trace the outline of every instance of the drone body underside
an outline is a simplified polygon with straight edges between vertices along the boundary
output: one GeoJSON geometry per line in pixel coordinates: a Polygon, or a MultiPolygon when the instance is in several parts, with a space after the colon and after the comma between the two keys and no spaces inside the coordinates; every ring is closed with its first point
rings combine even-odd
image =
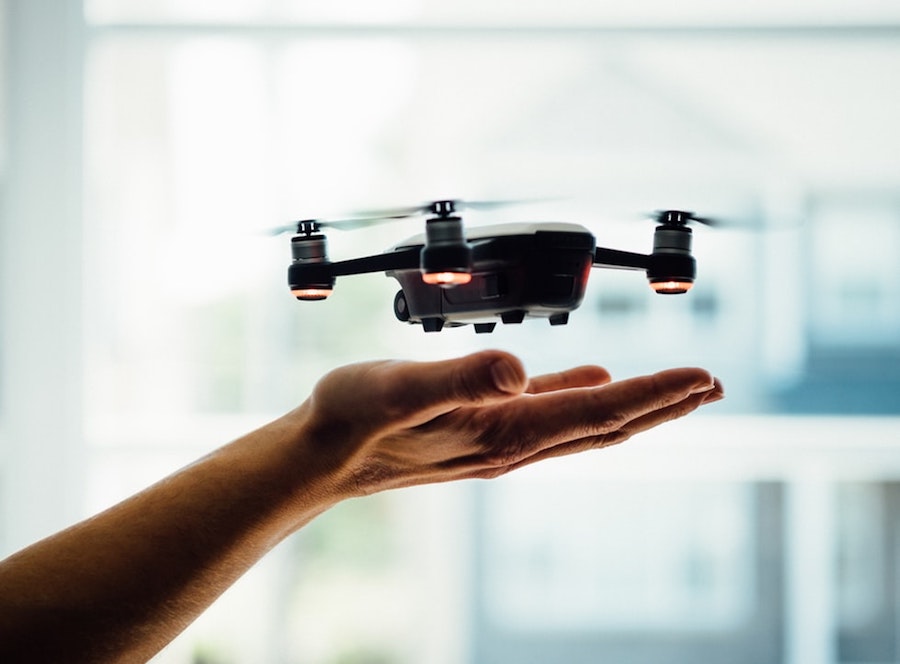
{"type": "MultiPolygon", "coordinates": [[[[509,324],[521,323],[527,318],[545,318],[553,325],[567,324],[569,313],[581,305],[594,258],[595,242],[592,233],[569,224],[545,224],[533,229],[511,227],[505,234],[496,234],[500,229],[470,240],[473,252],[471,281],[448,288],[424,282],[419,267],[387,271],[388,276],[396,278],[401,287],[394,300],[394,313],[399,320],[422,325],[425,331],[439,331],[445,326],[472,324],[477,333],[491,333],[498,322],[509,324]]],[[[422,251],[423,244],[404,244],[396,250],[422,251]]]]}

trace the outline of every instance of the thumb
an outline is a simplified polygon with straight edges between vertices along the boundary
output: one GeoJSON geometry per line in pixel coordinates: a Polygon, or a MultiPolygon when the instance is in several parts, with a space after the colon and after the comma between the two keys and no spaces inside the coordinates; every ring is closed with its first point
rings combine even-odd
{"type": "Polygon", "coordinates": [[[481,405],[519,395],[525,391],[528,381],[524,367],[517,357],[501,351],[481,351],[461,358],[431,362],[394,364],[391,368],[390,375],[385,377],[384,386],[391,402],[405,405],[406,414],[422,417],[424,421],[459,407],[481,405]]]}

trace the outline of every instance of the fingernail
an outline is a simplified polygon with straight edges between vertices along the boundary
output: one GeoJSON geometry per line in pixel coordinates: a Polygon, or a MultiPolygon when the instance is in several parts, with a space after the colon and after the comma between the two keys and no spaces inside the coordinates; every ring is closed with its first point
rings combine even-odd
{"type": "Polygon", "coordinates": [[[518,370],[508,362],[503,360],[497,360],[491,366],[490,371],[494,384],[500,391],[508,393],[518,393],[522,391],[523,387],[523,379],[518,370]]]}
{"type": "Polygon", "coordinates": [[[703,383],[699,385],[694,386],[689,394],[698,394],[702,393],[707,392],[715,388],[715,382],[703,383]]]}
{"type": "Polygon", "coordinates": [[[724,399],[724,389],[721,383],[718,379],[714,379],[713,384],[714,384],[714,388],[706,393],[703,398],[701,403],[704,404],[712,403],[724,399]]]}

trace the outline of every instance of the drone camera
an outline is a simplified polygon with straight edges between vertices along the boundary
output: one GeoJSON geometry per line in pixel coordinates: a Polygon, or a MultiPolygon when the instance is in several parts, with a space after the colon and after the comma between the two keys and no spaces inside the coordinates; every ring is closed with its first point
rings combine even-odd
{"type": "Polygon", "coordinates": [[[311,233],[297,235],[291,240],[292,263],[288,271],[288,278],[292,295],[299,300],[308,301],[314,301],[326,299],[333,291],[335,279],[328,269],[329,263],[327,256],[327,244],[325,236],[320,234],[315,234],[311,233]]]}

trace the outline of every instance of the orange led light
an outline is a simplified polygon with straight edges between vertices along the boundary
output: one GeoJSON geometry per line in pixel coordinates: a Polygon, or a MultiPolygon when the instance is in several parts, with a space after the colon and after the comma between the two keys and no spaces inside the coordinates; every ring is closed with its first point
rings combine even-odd
{"type": "Polygon", "coordinates": [[[651,288],[659,294],[681,294],[687,292],[693,286],[692,282],[671,280],[672,281],[651,282],[651,288]]]}
{"type": "Polygon", "coordinates": [[[290,291],[297,299],[302,300],[312,301],[325,299],[333,292],[332,289],[312,288],[302,288],[290,291]]]}
{"type": "Polygon", "coordinates": [[[434,273],[423,273],[422,278],[425,283],[432,285],[439,285],[443,286],[450,285],[463,285],[470,282],[472,278],[471,273],[461,272],[436,272],[434,273]]]}

